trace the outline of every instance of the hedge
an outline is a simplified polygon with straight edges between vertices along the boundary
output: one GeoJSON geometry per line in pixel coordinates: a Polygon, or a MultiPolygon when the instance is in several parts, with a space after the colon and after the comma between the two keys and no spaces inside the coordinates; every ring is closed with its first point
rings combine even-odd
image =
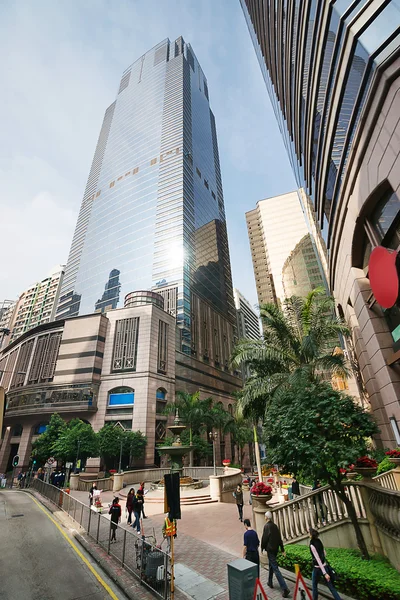
{"type": "MultiPolygon", "coordinates": [[[[326,552],[328,561],[338,574],[338,580],[334,583],[338,590],[358,600],[400,600],[400,573],[383,557],[375,554],[370,561],[365,561],[357,550],[333,548],[327,548],[326,552]]],[[[308,546],[300,545],[285,545],[286,559],[281,553],[278,558],[279,565],[290,571],[294,571],[294,565],[298,563],[303,576],[311,579],[312,566],[310,550],[308,546]]]]}

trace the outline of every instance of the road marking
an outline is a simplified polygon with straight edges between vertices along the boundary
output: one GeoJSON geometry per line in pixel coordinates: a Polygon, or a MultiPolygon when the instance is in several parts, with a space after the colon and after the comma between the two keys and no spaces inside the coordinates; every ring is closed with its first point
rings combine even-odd
{"type": "Polygon", "coordinates": [[[99,574],[89,562],[76,545],[63,530],[61,526],[57,522],[37,500],[29,494],[29,496],[35,503],[53,523],[68,542],[98,581],[104,588],[108,593],[113,600],[119,600],[108,584],[105,582],[99,574]]]}

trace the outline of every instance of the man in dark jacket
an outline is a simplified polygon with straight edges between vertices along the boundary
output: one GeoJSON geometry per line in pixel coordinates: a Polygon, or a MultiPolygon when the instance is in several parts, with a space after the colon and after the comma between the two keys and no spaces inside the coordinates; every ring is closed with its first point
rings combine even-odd
{"type": "Polygon", "coordinates": [[[282,597],[287,598],[290,594],[288,587],[279,569],[277,562],[277,555],[280,548],[285,557],[286,556],[280,531],[276,524],[272,523],[272,513],[268,510],[265,514],[266,523],[264,526],[261,544],[261,551],[266,551],[268,555],[269,567],[268,586],[273,589],[273,575],[275,575],[282,590],[282,597]]]}

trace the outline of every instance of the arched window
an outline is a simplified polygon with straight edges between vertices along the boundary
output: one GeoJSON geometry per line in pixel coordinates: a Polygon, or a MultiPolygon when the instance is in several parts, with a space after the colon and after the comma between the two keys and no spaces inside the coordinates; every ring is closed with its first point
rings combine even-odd
{"type": "Polygon", "coordinates": [[[134,392],[133,388],[121,386],[113,389],[109,391],[108,406],[112,407],[117,406],[133,406],[134,402],[134,392]]]}
{"type": "Polygon", "coordinates": [[[228,404],[228,412],[230,416],[233,416],[233,409],[232,404],[228,404]]]}
{"type": "Polygon", "coordinates": [[[48,426],[48,422],[41,422],[34,427],[33,435],[39,435],[45,432],[48,426]]]}
{"type": "Polygon", "coordinates": [[[156,392],[156,414],[163,414],[166,406],[167,400],[166,396],[167,394],[166,390],[162,388],[158,388],[156,392]]]}

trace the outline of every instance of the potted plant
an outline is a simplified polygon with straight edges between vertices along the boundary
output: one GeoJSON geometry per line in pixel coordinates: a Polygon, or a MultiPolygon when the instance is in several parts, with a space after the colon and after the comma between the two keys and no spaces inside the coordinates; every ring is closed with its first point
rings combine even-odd
{"type": "Polygon", "coordinates": [[[354,466],[358,473],[362,475],[365,478],[371,478],[375,474],[378,465],[377,461],[366,456],[364,456],[357,459],[354,466]]]}
{"type": "Polygon", "coordinates": [[[250,491],[252,500],[253,507],[265,505],[267,501],[269,501],[272,497],[272,487],[262,482],[258,482],[252,487],[250,491]]]}
{"type": "Polygon", "coordinates": [[[391,462],[398,466],[400,465],[400,449],[396,449],[388,451],[385,453],[389,460],[391,462]]]}
{"type": "Polygon", "coordinates": [[[349,465],[348,469],[339,470],[342,471],[340,472],[344,471],[345,478],[350,481],[355,479],[358,475],[358,474],[355,470],[354,464],[350,465],[349,465]]]}
{"type": "Polygon", "coordinates": [[[226,468],[228,468],[230,466],[231,462],[231,460],[229,459],[223,459],[222,461],[222,465],[226,468]]]}

